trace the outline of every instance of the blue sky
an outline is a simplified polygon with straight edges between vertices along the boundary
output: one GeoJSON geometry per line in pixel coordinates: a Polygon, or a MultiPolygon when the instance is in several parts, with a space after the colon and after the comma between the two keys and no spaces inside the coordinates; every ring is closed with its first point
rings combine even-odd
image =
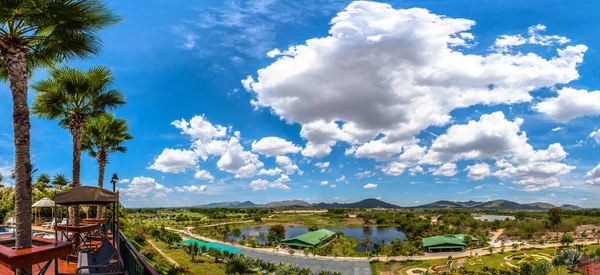
{"type": "MultiPolygon", "coordinates": [[[[252,0],[246,1],[109,1],[109,6],[126,19],[123,23],[101,33],[105,48],[96,58],[69,64],[83,69],[96,64],[111,66],[116,78],[115,86],[126,95],[128,104],[114,113],[129,120],[135,140],[128,143],[129,153],[112,155],[106,174],[118,173],[126,207],[187,206],[219,201],[250,200],[256,203],[293,199],[346,202],[375,197],[407,207],[443,199],[458,200],[506,199],[523,202],[540,201],[598,207],[593,198],[600,193],[598,114],[600,110],[600,39],[595,32],[600,26],[597,16],[598,4],[591,1],[503,1],[499,3],[472,1],[408,1],[378,2],[252,0]]],[[[54,122],[32,118],[32,158],[35,166],[42,172],[71,174],[71,143],[69,133],[54,122]]],[[[11,101],[8,85],[0,83],[0,172],[6,175],[13,164],[11,101]]],[[[98,165],[85,155],[82,159],[82,183],[95,185],[98,165]]],[[[33,80],[45,78],[47,73],[39,71],[33,80]]]]}

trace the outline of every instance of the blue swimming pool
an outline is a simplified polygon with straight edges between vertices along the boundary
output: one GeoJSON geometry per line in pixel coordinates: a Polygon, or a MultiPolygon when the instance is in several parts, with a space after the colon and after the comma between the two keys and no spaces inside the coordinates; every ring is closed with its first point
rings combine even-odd
{"type": "Polygon", "coordinates": [[[189,244],[196,243],[200,246],[205,246],[208,248],[213,248],[218,249],[222,251],[227,251],[231,253],[236,253],[240,251],[240,250],[236,248],[223,245],[215,243],[205,242],[197,240],[189,239],[190,240],[185,240],[184,243],[189,244]]]}
{"type": "MultiPolygon", "coordinates": [[[[0,233],[7,232],[12,232],[14,237],[16,233],[16,232],[15,228],[11,227],[3,226],[5,227],[0,227],[0,233]]],[[[49,233],[41,231],[32,230],[32,234],[41,233],[46,233],[46,236],[52,236],[52,238],[54,238],[54,234],[53,233],[49,233]]]]}

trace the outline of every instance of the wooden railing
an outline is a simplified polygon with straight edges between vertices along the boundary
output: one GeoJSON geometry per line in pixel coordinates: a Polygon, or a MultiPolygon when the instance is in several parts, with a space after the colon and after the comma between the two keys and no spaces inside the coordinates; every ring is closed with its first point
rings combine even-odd
{"type": "Polygon", "coordinates": [[[159,275],[130,242],[120,229],[119,231],[118,240],[118,249],[123,262],[124,269],[130,275],[159,275]]]}

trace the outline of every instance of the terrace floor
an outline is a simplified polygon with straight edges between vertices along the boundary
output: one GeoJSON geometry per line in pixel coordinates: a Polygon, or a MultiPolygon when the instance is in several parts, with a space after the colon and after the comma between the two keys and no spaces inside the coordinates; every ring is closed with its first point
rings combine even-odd
{"type": "MultiPolygon", "coordinates": [[[[73,262],[68,263],[64,260],[59,259],[58,264],[59,269],[59,273],[70,274],[75,274],[76,269],[77,267],[77,263],[73,262]]],[[[13,274],[14,274],[12,270],[11,270],[6,267],[0,265],[0,274],[4,275],[13,274]]],[[[46,273],[49,274],[53,274],[54,272],[54,262],[52,262],[46,273]]],[[[36,274],[40,271],[37,265],[33,265],[35,266],[32,266],[33,273],[36,274]]],[[[44,267],[42,266],[46,263],[39,263],[40,267],[44,267]]]]}
{"type": "MultiPolygon", "coordinates": [[[[77,267],[77,258],[73,255],[69,257],[69,262],[66,261],[66,259],[58,259],[58,272],[62,274],[75,274],[77,267]]],[[[32,230],[35,231],[45,232],[53,234],[55,233],[54,229],[43,228],[38,225],[32,225],[32,230]]],[[[0,264],[0,275],[5,275],[14,274],[12,270],[0,264]]],[[[39,265],[33,265],[32,268],[33,274],[37,274],[42,267],[47,263],[42,261],[39,265]]],[[[53,260],[48,269],[47,268],[46,274],[54,274],[54,262],[53,260]]],[[[92,243],[95,244],[99,244],[102,242],[98,240],[93,240],[92,243]]],[[[111,242],[113,237],[111,233],[107,236],[111,242]]],[[[6,225],[0,225],[1,227],[6,225]]]]}

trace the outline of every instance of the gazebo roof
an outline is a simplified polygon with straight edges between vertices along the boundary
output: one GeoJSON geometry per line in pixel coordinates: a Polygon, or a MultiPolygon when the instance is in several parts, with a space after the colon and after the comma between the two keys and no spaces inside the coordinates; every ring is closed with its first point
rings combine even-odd
{"type": "Polygon", "coordinates": [[[32,207],[40,208],[49,207],[53,207],[55,206],[55,202],[48,198],[43,198],[41,199],[32,205],[32,207]]]}
{"type": "Polygon", "coordinates": [[[90,204],[105,205],[119,201],[119,197],[118,193],[102,188],[93,186],[78,186],[62,192],[57,194],[55,199],[57,204],[62,205],[69,205],[90,204]]]}

